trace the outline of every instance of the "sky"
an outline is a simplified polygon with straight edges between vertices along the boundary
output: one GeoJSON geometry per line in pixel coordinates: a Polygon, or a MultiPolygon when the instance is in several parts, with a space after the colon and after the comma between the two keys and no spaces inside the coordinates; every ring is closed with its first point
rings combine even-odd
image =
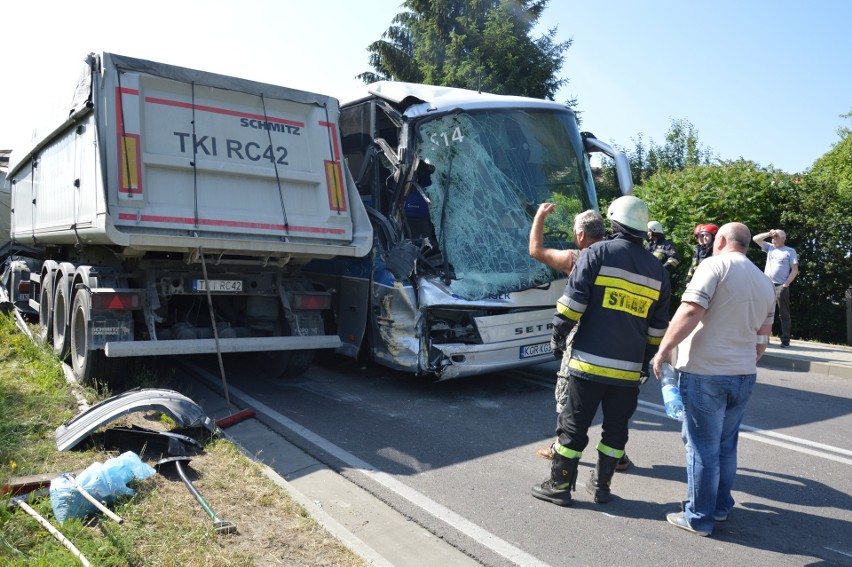
{"type": "MultiPolygon", "coordinates": [[[[697,129],[699,141],[722,160],[744,158],[791,173],[803,172],[839,140],[838,127],[852,125],[840,115],[852,112],[852,0],[716,0],[709,2],[674,0],[611,0],[605,3],[571,0],[551,0],[533,35],[556,27],[556,41],[573,40],[558,76],[569,80],[554,98],[560,103],[576,97],[584,130],[623,148],[633,148],[638,135],[662,145],[672,120],[687,120],[697,129]]],[[[5,66],[0,83],[0,149],[24,150],[35,133],[58,125],[65,116],[85,56],[91,52],[110,52],[342,97],[360,85],[354,76],[369,69],[367,45],[380,38],[400,9],[401,0],[239,0],[149,0],[139,4],[100,0],[86,2],[10,0],[0,12],[0,30],[5,66]]]]}

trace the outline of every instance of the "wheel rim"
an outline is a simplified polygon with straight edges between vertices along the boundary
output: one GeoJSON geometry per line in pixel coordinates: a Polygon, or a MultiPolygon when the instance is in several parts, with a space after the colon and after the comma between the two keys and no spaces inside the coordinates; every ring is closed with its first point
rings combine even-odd
{"type": "Polygon", "coordinates": [[[71,365],[78,380],[85,381],[88,374],[87,362],[88,364],[88,326],[86,320],[86,314],[88,310],[88,292],[84,289],[77,292],[77,297],[74,298],[74,308],[71,314],[71,365]]]}
{"type": "Polygon", "coordinates": [[[68,355],[69,343],[69,314],[70,308],[68,300],[68,280],[65,276],[61,276],[58,282],[55,295],[56,299],[54,304],[52,316],[53,320],[53,336],[54,352],[59,356],[63,358],[68,355]]]}
{"type": "Polygon", "coordinates": [[[52,311],[52,286],[44,283],[48,276],[44,275],[42,279],[42,283],[39,296],[39,323],[45,330],[47,336],[52,336],[52,319],[51,315],[52,311]]]}

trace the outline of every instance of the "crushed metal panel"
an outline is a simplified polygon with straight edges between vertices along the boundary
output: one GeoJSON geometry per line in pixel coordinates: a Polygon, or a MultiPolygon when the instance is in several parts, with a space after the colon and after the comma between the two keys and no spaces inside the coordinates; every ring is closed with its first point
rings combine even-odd
{"type": "Polygon", "coordinates": [[[417,371],[420,346],[420,340],[417,333],[418,312],[411,287],[404,286],[401,282],[394,282],[393,287],[374,285],[372,302],[374,309],[372,324],[372,329],[376,336],[374,357],[391,368],[406,371],[417,371]]]}
{"type": "Polygon", "coordinates": [[[539,356],[524,358],[520,357],[521,350],[536,340],[526,338],[495,344],[474,345],[466,344],[436,344],[432,345],[448,363],[442,366],[436,370],[438,381],[500,372],[535,365],[554,360],[548,351],[539,356]]]}
{"type": "Polygon", "coordinates": [[[140,389],[136,388],[103,401],[82,412],[61,426],[57,428],[55,434],[58,450],[63,451],[71,449],[89,435],[100,427],[130,413],[150,410],[159,411],[168,415],[181,428],[202,427],[215,432],[216,425],[193,400],[176,391],[163,389],[140,389]]]}

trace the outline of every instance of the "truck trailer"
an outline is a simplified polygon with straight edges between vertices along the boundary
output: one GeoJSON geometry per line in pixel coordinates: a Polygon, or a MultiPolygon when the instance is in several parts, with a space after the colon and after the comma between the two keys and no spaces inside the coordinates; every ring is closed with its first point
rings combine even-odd
{"type": "Polygon", "coordinates": [[[34,252],[6,263],[3,275],[4,287],[21,311],[37,316],[43,338],[60,357],[69,357],[75,376],[83,382],[119,375],[131,356],[261,352],[268,368],[283,376],[299,375],[311,364],[315,350],[340,347],[332,305],[333,290],[318,285],[303,273],[305,264],[321,259],[362,257],[372,249],[373,233],[366,209],[344,162],[339,127],[339,102],[333,97],[110,53],[88,55],[67,119],[20,154],[15,151],[6,178],[10,192],[11,244],[34,252]]]}

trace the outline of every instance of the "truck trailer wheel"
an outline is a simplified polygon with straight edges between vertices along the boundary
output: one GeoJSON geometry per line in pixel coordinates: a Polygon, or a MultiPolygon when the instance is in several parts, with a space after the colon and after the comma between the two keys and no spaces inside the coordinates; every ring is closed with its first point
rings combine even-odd
{"type": "Polygon", "coordinates": [[[51,345],[53,338],[53,281],[51,276],[48,272],[47,274],[43,274],[40,287],[39,300],[39,322],[40,328],[39,337],[45,345],[51,345]]]}
{"type": "Polygon", "coordinates": [[[127,366],[127,359],[123,358],[112,359],[107,357],[103,350],[88,350],[88,338],[89,322],[88,317],[91,305],[90,291],[81,288],[75,296],[71,313],[70,336],[70,355],[73,372],[76,379],[83,384],[90,384],[96,379],[109,384],[113,377],[123,377],[127,366]]]}
{"type": "Polygon", "coordinates": [[[70,320],[70,307],[71,281],[68,275],[62,275],[58,281],[55,296],[55,300],[53,308],[53,351],[62,361],[68,357],[70,346],[69,338],[70,320]]]}
{"type": "Polygon", "coordinates": [[[281,371],[278,377],[285,378],[295,378],[301,376],[309,369],[313,362],[315,354],[315,350],[296,350],[292,351],[285,351],[289,356],[284,364],[280,367],[281,371]]]}
{"type": "Polygon", "coordinates": [[[240,366],[248,366],[263,369],[275,378],[297,378],[306,372],[313,364],[315,350],[298,350],[296,351],[268,351],[244,353],[238,353],[233,356],[236,364],[240,366]]]}

